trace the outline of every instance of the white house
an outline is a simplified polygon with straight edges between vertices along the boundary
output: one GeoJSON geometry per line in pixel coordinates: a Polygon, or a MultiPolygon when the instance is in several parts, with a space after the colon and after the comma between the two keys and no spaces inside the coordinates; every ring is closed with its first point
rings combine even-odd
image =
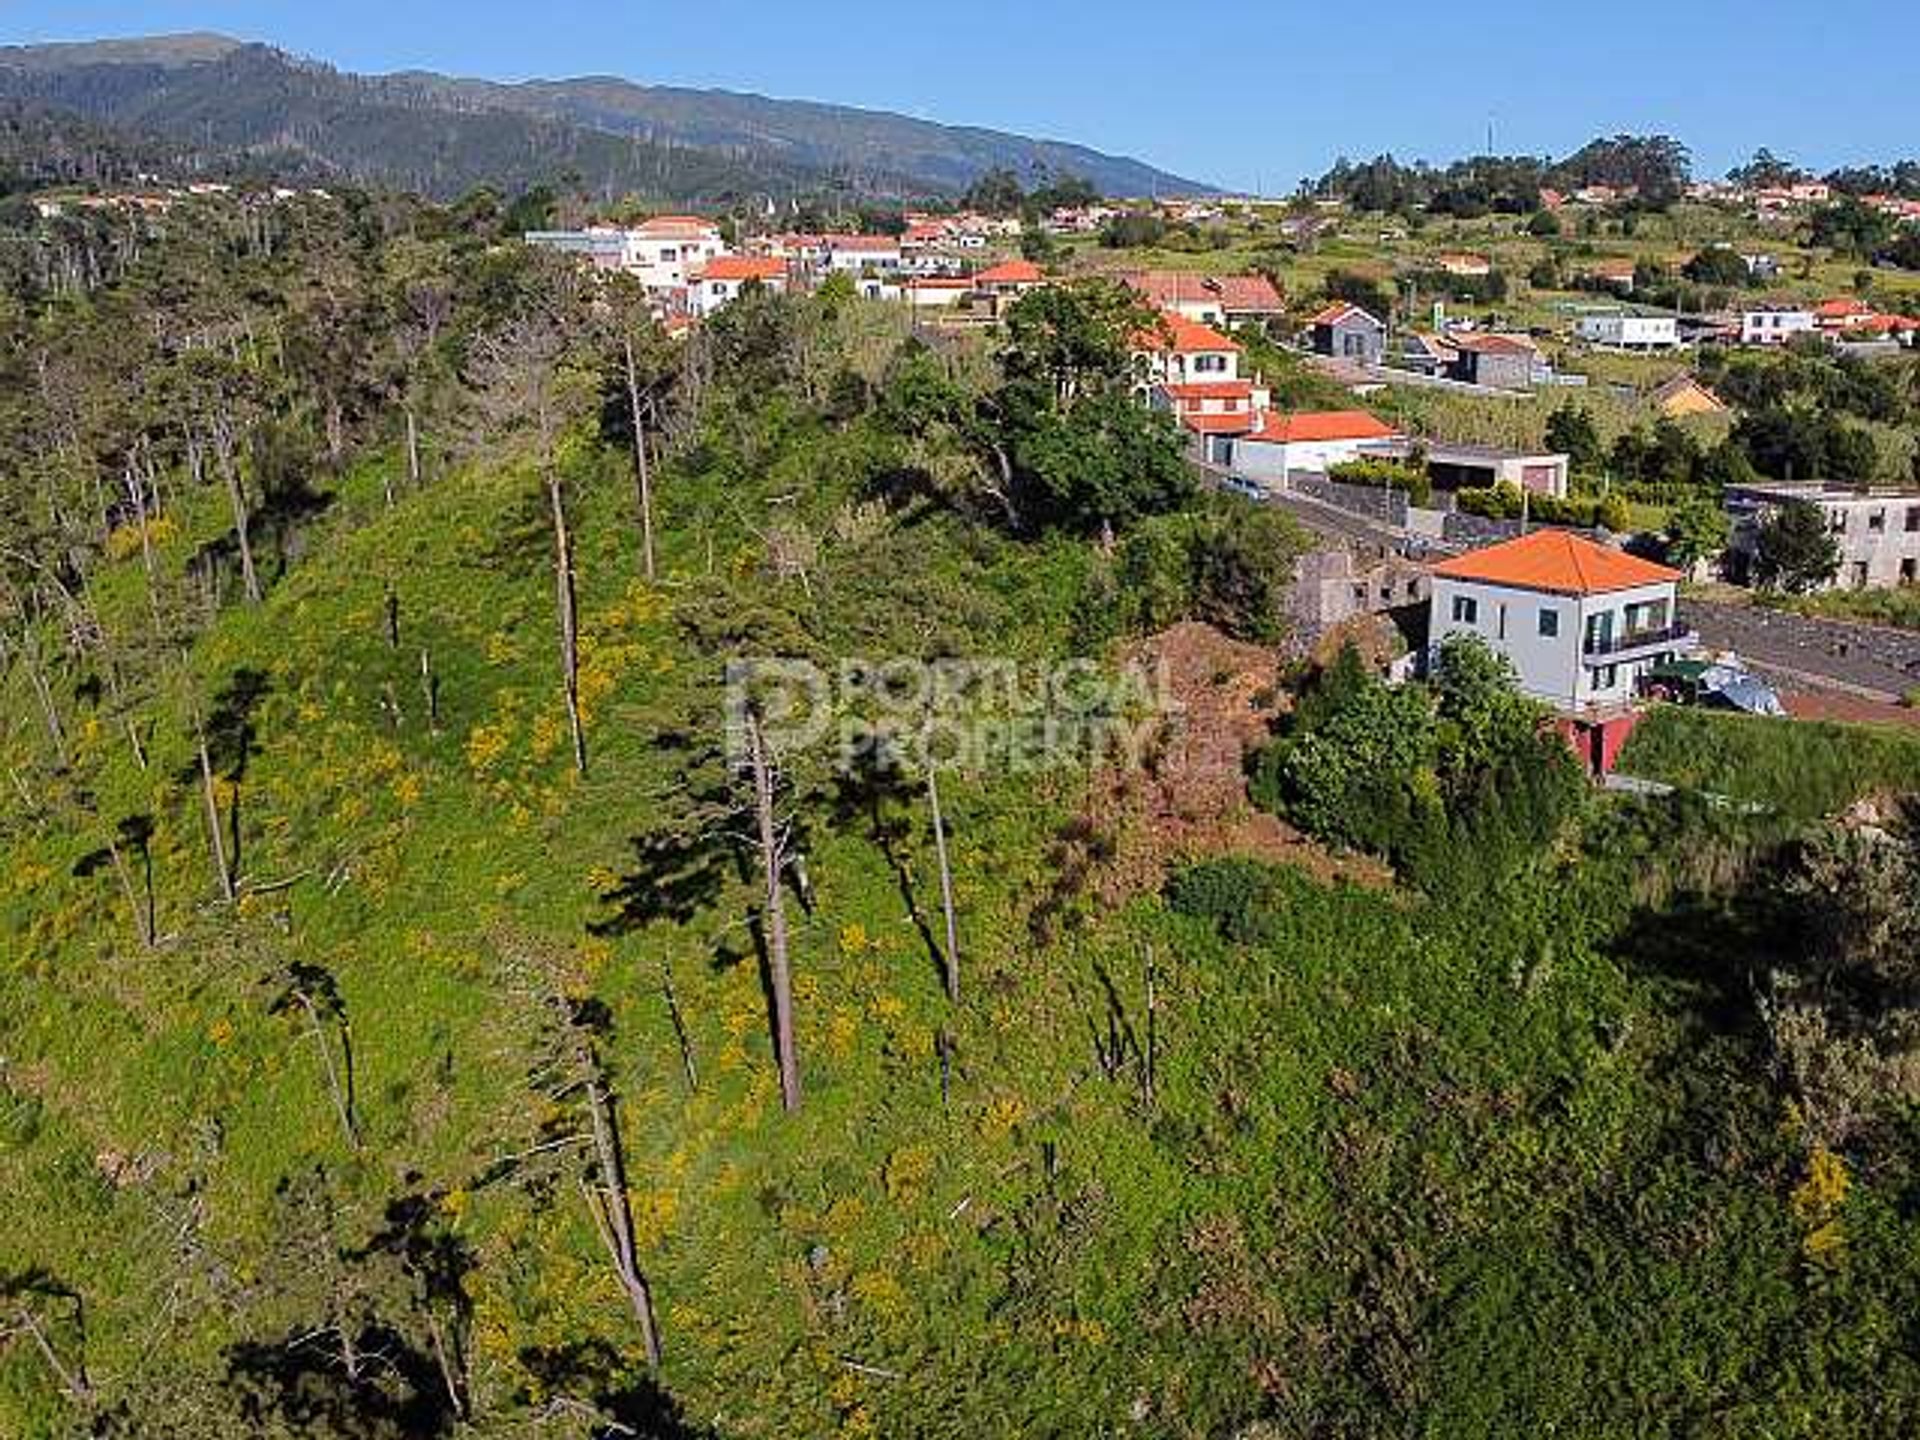
{"type": "Polygon", "coordinates": [[[1243,347],[1207,325],[1171,312],[1163,312],[1155,326],[1134,336],[1135,355],[1150,382],[1179,384],[1239,380],[1239,360],[1243,347]]]}
{"type": "Polygon", "coordinates": [[[1364,410],[1283,414],[1262,412],[1258,428],[1231,443],[1231,470],[1271,488],[1283,488],[1290,473],[1325,474],[1331,467],[1365,458],[1378,447],[1399,438],[1398,431],[1364,410]]]}
{"type": "Polygon", "coordinates": [[[697,316],[710,315],[738,297],[745,285],[757,283],[771,290],[785,290],[788,277],[787,261],[778,258],[755,256],[719,256],[707,262],[694,273],[687,290],[690,311],[697,316]]]}
{"type": "Polygon", "coordinates": [[[831,234],[822,237],[826,266],[833,271],[842,271],[856,274],[869,269],[888,272],[900,270],[904,258],[899,238],[882,235],[831,234]]]}
{"type": "Polygon", "coordinates": [[[1604,546],[1567,531],[1541,530],[1444,561],[1433,568],[1428,630],[1434,653],[1451,634],[1474,634],[1512,663],[1522,690],[1570,716],[1623,707],[1634,696],[1640,675],[1652,666],[1698,649],[1698,637],[1676,620],[1678,571],[1604,546]]]}
{"type": "Polygon", "coordinates": [[[1818,319],[1812,310],[1804,307],[1765,306],[1742,310],[1739,314],[1739,344],[1751,346],[1785,345],[1796,335],[1815,333],[1818,319]]]}
{"type": "Polygon", "coordinates": [[[693,216],[656,216],[625,232],[624,268],[636,275],[649,290],[671,290],[686,285],[693,271],[728,252],[718,229],[710,222],[693,216]]]}
{"type": "Polygon", "coordinates": [[[1677,318],[1673,317],[1614,312],[1584,316],[1577,323],[1576,331],[1580,339],[1594,345],[1615,349],[1638,351],[1669,350],[1680,346],[1677,318]]]}

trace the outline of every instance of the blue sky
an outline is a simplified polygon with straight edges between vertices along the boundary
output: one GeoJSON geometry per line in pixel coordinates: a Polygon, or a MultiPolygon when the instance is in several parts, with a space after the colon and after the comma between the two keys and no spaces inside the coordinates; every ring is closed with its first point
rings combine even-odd
{"type": "Polygon", "coordinates": [[[1079,141],[1233,187],[1283,191],[1343,153],[1444,159],[1484,149],[1490,118],[1501,152],[1564,153],[1598,133],[1668,131],[1694,147],[1697,172],[1717,175],[1762,144],[1815,167],[1920,154],[1920,98],[1912,78],[1920,51],[1920,5],[1907,0],[1622,0],[1575,6],[1496,0],[1444,6],[1395,0],[1349,5],[1299,0],[1216,0],[1204,5],[1142,0],[974,0],[942,6],[839,6],[756,0],[614,4],[567,0],[139,0],[0,0],[0,42],[211,29],[262,40],[358,71],[420,67],[500,79],[608,72],[647,82],[713,86],[856,104],[1079,141]]]}

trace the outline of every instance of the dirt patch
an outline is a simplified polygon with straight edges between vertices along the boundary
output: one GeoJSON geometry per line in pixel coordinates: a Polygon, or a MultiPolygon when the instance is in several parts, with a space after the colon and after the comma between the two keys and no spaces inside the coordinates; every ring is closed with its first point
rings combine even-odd
{"type": "Polygon", "coordinates": [[[1782,693],[1780,698],[1789,715],[1794,719],[1889,724],[1920,729],[1920,710],[1886,702],[1829,690],[1800,690],[1782,693]]]}
{"type": "Polygon", "coordinates": [[[1138,644],[1125,658],[1155,678],[1167,707],[1162,721],[1137,755],[1108,765],[1092,778],[1088,818],[1108,838],[1095,881],[1102,902],[1116,905],[1130,896],[1159,888],[1171,866],[1190,859],[1227,854],[1244,854],[1304,868],[1322,879],[1346,878],[1384,884],[1391,878],[1378,863],[1336,856],[1252,804],[1247,794],[1246,757],[1269,740],[1273,723],[1291,703],[1279,680],[1284,660],[1279,650],[1236,641],[1208,625],[1187,621],[1138,644]]]}

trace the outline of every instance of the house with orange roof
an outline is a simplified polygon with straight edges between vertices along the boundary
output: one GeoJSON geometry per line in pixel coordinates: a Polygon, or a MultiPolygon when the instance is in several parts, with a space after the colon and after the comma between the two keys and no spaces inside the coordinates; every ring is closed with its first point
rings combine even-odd
{"type": "Polygon", "coordinates": [[[1208,325],[1223,327],[1278,318],[1284,311],[1284,302],[1276,286],[1263,275],[1212,276],[1182,271],[1141,271],[1121,276],[1125,283],[1156,309],[1173,312],[1208,325]]]}
{"type": "Polygon", "coordinates": [[[748,285],[758,285],[769,290],[785,291],[789,277],[788,262],[783,258],[763,256],[726,255],[709,260],[690,277],[688,288],[689,309],[696,316],[707,316],[735,300],[748,285]]]}
{"type": "Polygon", "coordinates": [[[1381,453],[1402,437],[1393,427],[1365,410],[1336,411],[1283,413],[1262,412],[1258,426],[1233,441],[1229,461],[1232,471],[1273,489],[1284,488],[1293,474],[1323,475],[1332,467],[1381,453]]]}
{"type": "Polygon", "coordinates": [[[1565,530],[1543,529],[1449,559],[1433,567],[1429,617],[1430,660],[1450,635],[1474,635],[1512,664],[1521,690],[1572,717],[1620,710],[1634,698],[1641,676],[1652,667],[1698,650],[1699,637],[1677,618],[1679,572],[1565,530]]]}
{"type": "Polygon", "coordinates": [[[1238,380],[1241,345],[1211,327],[1172,312],[1162,312],[1154,325],[1135,334],[1134,350],[1149,385],[1156,384],[1238,380]]]}
{"type": "Polygon", "coordinates": [[[985,303],[989,313],[996,317],[1022,296],[1046,283],[1044,272],[1037,264],[1023,259],[1002,261],[978,272],[972,278],[973,291],[985,303]]]}

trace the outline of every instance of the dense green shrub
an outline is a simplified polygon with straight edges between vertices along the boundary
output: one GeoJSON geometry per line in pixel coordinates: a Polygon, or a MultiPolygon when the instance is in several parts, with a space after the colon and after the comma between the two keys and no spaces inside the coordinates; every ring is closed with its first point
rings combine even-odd
{"type": "Polygon", "coordinates": [[[1456,505],[1462,512],[1493,519],[1518,519],[1523,517],[1544,524],[1625,531],[1631,525],[1631,513],[1626,501],[1618,496],[1587,497],[1583,496],[1556,497],[1544,495],[1524,495],[1518,486],[1504,482],[1492,487],[1467,487],[1456,492],[1456,505]]]}
{"type": "Polygon", "coordinates": [[[1543,711],[1516,691],[1509,664],[1475,639],[1460,636],[1444,644],[1435,685],[1393,687],[1367,672],[1354,649],[1345,649],[1302,699],[1279,738],[1255,757],[1252,791],[1255,802],[1284,815],[1311,835],[1385,857],[1410,883],[1431,894],[1457,893],[1513,873],[1546,848],[1578,806],[1583,787],[1571,753],[1558,736],[1543,728],[1543,711]]]}
{"type": "Polygon", "coordinates": [[[1273,867],[1248,857],[1228,857],[1196,863],[1176,872],[1169,881],[1165,893],[1170,907],[1177,913],[1208,923],[1228,941],[1247,944],[1262,944],[1276,934],[1275,911],[1282,895],[1273,867]]]}

